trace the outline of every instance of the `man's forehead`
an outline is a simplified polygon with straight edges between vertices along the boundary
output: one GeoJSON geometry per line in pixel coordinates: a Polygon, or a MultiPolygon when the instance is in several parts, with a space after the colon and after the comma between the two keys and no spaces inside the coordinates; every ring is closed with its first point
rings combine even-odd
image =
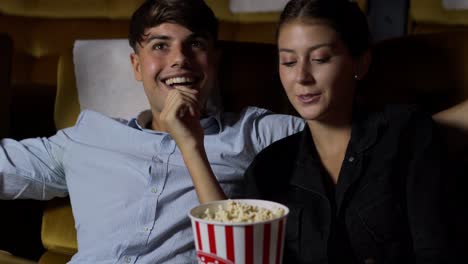
{"type": "Polygon", "coordinates": [[[200,37],[201,38],[209,39],[208,35],[203,33],[195,32],[186,27],[186,26],[174,23],[163,23],[156,26],[149,28],[145,29],[143,41],[150,41],[153,39],[178,40],[177,39],[181,40],[200,37]]]}

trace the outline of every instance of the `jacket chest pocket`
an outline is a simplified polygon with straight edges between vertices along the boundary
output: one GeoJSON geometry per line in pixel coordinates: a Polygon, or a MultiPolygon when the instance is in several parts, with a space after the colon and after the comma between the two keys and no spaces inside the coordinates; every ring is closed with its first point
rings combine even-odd
{"type": "Polygon", "coordinates": [[[287,219],[286,236],[285,256],[289,263],[308,263],[321,258],[327,254],[324,246],[328,234],[327,219],[324,219],[324,215],[327,215],[327,209],[324,208],[323,201],[313,193],[290,187],[286,204],[290,211],[287,219]]]}
{"type": "Polygon", "coordinates": [[[408,233],[407,221],[405,219],[402,206],[391,195],[387,195],[371,204],[361,207],[358,211],[358,215],[367,232],[374,238],[376,242],[388,242],[397,240],[402,237],[403,234],[408,233]]]}

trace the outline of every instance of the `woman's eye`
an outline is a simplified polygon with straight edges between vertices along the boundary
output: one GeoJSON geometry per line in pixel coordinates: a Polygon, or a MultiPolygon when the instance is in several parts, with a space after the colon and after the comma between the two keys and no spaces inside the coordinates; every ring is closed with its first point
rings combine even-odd
{"type": "Polygon", "coordinates": [[[325,57],[321,58],[315,58],[311,59],[311,61],[317,63],[317,64],[321,64],[326,63],[330,61],[330,57],[325,57]]]}
{"type": "Polygon", "coordinates": [[[281,62],[281,64],[282,66],[291,67],[295,65],[296,63],[296,61],[284,61],[286,62],[281,62]]]}

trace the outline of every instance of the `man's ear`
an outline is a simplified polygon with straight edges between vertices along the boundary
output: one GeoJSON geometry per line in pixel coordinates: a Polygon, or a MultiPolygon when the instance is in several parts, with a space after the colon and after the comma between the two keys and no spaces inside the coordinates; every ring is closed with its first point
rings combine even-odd
{"type": "Polygon", "coordinates": [[[357,59],[356,67],[356,71],[355,74],[359,80],[364,78],[367,74],[369,70],[372,59],[371,50],[369,49],[357,59]]]}
{"type": "Polygon", "coordinates": [[[136,53],[131,53],[130,56],[130,58],[134,74],[134,78],[138,81],[142,81],[143,78],[142,77],[140,60],[139,55],[136,53]]]}

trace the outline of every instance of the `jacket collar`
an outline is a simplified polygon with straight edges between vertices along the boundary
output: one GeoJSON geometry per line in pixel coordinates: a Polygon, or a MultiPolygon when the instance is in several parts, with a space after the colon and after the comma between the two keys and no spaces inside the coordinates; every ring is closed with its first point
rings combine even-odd
{"type": "MultiPolygon", "coordinates": [[[[361,154],[371,147],[377,140],[379,136],[386,127],[387,125],[387,121],[381,112],[371,112],[357,107],[353,113],[353,119],[351,137],[347,150],[348,154],[361,154]]],[[[309,127],[306,125],[301,134],[299,153],[299,162],[300,164],[312,158],[313,160],[320,161],[315,145],[313,141],[309,127]]]]}

